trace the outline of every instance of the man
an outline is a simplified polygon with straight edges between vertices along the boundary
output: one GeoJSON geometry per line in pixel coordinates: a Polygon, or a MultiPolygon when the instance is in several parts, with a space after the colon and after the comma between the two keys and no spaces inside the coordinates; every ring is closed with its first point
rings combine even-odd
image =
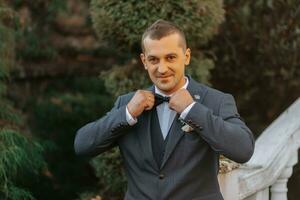
{"type": "Polygon", "coordinates": [[[75,150],[77,154],[86,155],[97,155],[115,146],[119,146],[124,162],[128,183],[125,199],[130,200],[222,200],[217,178],[220,154],[239,163],[244,163],[251,158],[254,148],[254,139],[252,134],[240,117],[237,111],[234,99],[230,94],[226,94],[197,82],[189,76],[185,76],[185,67],[189,64],[191,56],[191,50],[187,48],[184,33],[175,25],[168,21],[158,20],[147,29],[143,35],[141,44],[143,51],[140,56],[145,68],[154,85],[146,90],[141,90],[120,96],[111,111],[99,120],[87,124],[78,131],[75,140],[75,150]]]}

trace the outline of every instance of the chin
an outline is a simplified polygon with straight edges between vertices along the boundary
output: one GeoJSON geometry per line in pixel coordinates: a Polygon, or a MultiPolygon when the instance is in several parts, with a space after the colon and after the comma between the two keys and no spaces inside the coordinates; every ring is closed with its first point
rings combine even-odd
{"type": "Polygon", "coordinates": [[[174,87],[172,85],[168,84],[163,84],[159,83],[158,85],[157,83],[157,87],[161,90],[167,92],[172,91],[172,90],[174,87]]]}

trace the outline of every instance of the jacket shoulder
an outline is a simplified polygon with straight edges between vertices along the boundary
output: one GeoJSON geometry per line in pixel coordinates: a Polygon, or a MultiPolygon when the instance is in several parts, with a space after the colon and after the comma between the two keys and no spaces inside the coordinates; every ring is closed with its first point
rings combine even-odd
{"type": "Polygon", "coordinates": [[[209,97],[222,98],[223,98],[224,95],[226,95],[228,94],[219,90],[205,85],[205,86],[207,89],[207,94],[209,97]]]}
{"type": "Polygon", "coordinates": [[[223,92],[219,90],[208,86],[203,84],[201,84],[204,88],[205,92],[203,96],[203,100],[202,103],[211,109],[212,109],[215,114],[217,114],[222,103],[224,98],[227,96],[232,96],[231,94],[223,92]]]}

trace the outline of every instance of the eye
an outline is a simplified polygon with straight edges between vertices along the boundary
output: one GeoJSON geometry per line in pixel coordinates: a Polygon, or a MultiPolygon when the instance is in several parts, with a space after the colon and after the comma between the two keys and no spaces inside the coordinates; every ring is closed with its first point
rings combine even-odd
{"type": "Polygon", "coordinates": [[[154,57],[152,57],[148,59],[149,62],[153,64],[154,64],[158,63],[158,59],[154,57]]]}
{"type": "Polygon", "coordinates": [[[172,55],[171,55],[167,57],[167,60],[171,62],[175,60],[176,58],[176,56],[172,55]]]}

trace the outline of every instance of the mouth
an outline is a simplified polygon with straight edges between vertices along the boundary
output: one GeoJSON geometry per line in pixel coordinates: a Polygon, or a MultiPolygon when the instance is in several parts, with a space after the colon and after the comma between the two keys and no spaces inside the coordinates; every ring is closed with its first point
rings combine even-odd
{"type": "Polygon", "coordinates": [[[173,76],[169,75],[167,76],[161,76],[157,77],[158,82],[160,82],[162,84],[166,84],[170,82],[171,81],[171,77],[173,76]]]}
{"type": "Polygon", "coordinates": [[[165,79],[171,77],[173,75],[168,75],[166,76],[159,76],[156,78],[161,79],[165,79]]]}

